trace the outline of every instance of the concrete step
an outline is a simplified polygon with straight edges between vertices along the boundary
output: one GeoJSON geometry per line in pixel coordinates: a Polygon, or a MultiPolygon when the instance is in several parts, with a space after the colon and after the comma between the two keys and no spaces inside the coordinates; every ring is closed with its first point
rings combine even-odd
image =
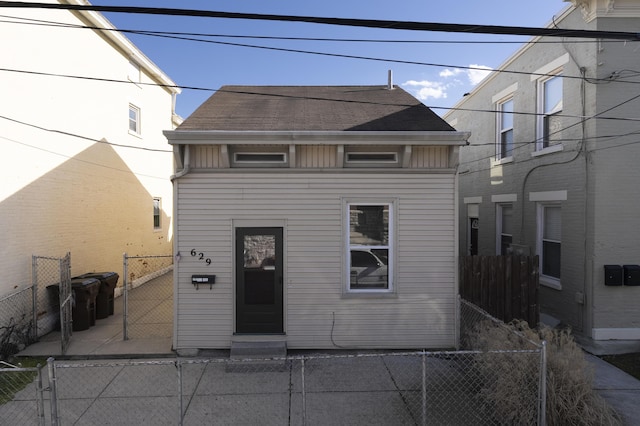
{"type": "Polygon", "coordinates": [[[286,370],[288,364],[285,358],[287,353],[286,346],[286,341],[233,341],[230,352],[230,360],[226,366],[226,372],[232,372],[239,373],[243,372],[247,373],[252,372],[277,372],[286,370]]]}

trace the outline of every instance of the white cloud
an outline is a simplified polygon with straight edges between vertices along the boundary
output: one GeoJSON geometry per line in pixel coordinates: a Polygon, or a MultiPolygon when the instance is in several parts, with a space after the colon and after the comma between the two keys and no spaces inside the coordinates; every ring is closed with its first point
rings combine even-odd
{"type": "Polygon", "coordinates": [[[440,82],[435,82],[426,80],[420,81],[410,80],[402,84],[402,86],[409,86],[415,89],[413,91],[416,97],[417,98],[422,101],[426,101],[428,99],[442,99],[447,98],[446,85],[440,82]]]}
{"type": "Polygon", "coordinates": [[[481,82],[484,78],[488,76],[492,70],[492,68],[487,66],[481,65],[473,64],[469,66],[474,69],[467,70],[467,74],[470,82],[474,86],[481,82]]]}
{"type": "Polygon", "coordinates": [[[458,76],[462,74],[466,75],[470,83],[474,86],[481,82],[490,72],[493,68],[482,65],[472,64],[469,65],[470,69],[464,69],[456,68],[450,69],[448,68],[440,72],[439,76],[443,78],[450,78],[458,76]]]}
{"type": "Polygon", "coordinates": [[[463,70],[458,68],[453,68],[455,69],[446,69],[440,72],[438,76],[445,78],[452,77],[460,74],[464,72],[463,70]]]}

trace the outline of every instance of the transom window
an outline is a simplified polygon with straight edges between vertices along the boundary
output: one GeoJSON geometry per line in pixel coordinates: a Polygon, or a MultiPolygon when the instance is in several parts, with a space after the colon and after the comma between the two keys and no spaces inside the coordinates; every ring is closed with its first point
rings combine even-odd
{"type": "Polygon", "coordinates": [[[348,244],[348,291],[389,291],[392,287],[392,249],[391,242],[392,204],[388,203],[372,204],[366,203],[349,203],[347,209],[349,227],[348,244]]]}
{"type": "Polygon", "coordinates": [[[498,103],[498,127],[497,158],[501,159],[513,156],[513,137],[514,133],[513,124],[513,118],[514,104],[513,99],[508,99],[508,100],[498,103]]]}
{"type": "Polygon", "coordinates": [[[256,152],[239,152],[234,154],[234,161],[237,163],[286,163],[287,158],[286,153],[256,152]]]}
{"type": "Polygon", "coordinates": [[[383,162],[387,163],[389,162],[393,163],[397,162],[397,153],[393,152],[349,152],[347,154],[346,161],[351,163],[364,162],[383,162]]]}

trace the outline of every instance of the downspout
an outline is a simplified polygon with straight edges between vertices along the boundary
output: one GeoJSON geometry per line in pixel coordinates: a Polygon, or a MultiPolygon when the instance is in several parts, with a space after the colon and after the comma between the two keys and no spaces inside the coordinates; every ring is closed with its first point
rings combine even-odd
{"type": "Polygon", "coordinates": [[[173,181],[182,177],[186,175],[190,172],[190,145],[188,144],[186,145],[185,146],[185,151],[183,161],[183,168],[178,172],[171,176],[170,179],[173,183],[173,181]]]}

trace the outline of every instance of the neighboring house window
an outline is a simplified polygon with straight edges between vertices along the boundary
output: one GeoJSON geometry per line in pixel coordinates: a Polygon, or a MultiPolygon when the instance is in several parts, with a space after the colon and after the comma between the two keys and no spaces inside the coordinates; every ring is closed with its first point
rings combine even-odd
{"type": "Polygon", "coordinates": [[[559,140],[559,132],[561,128],[561,124],[558,115],[563,110],[563,84],[561,75],[558,74],[548,78],[539,80],[538,85],[538,113],[537,118],[538,122],[537,149],[540,150],[548,147],[553,144],[554,140],[559,140]]]}
{"type": "Polygon", "coordinates": [[[501,159],[513,156],[513,138],[514,134],[513,123],[513,119],[514,103],[512,98],[505,101],[498,103],[497,107],[499,112],[498,117],[498,130],[499,128],[497,146],[497,158],[501,159]]]}
{"type": "Polygon", "coordinates": [[[129,108],[129,132],[139,135],[141,133],[140,128],[140,109],[130,103],[129,108]]]}
{"type": "Polygon", "coordinates": [[[513,240],[513,204],[496,204],[497,230],[497,254],[501,255],[505,255],[509,254],[509,249],[513,240]]]}
{"type": "Polygon", "coordinates": [[[153,201],[153,224],[154,230],[162,229],[161,228],[161,199],[159,198],[154,198],[153,201]]]}
{"type": "Polygon", "coordinates": [[[365,203],[349,203],[347,209],[349,227],[348,244],[348,290],[353,291],[363,290],[370,291],[388,291],[392,289],[392,248],[391,244],[392,238],[391,232],[392,228],[392,204],[388,203],[373,204],[365,203]]]}
{"type": "Polygon", "coordinates": [[[541,274],[541,282],[560,289],[561,267],[561,206],[557,203],[548,204],[544,203],[538,204],[538,227],[537,250],[540,258],[541,274]]]}
{"type": "Polygon", "coordinates": [[[133,82],[135,83],[139,83],[141,79],[140,78],[140,70],[139,66],[135,63],[130,61],[129,63],[128,70],[128,79],[133,82]]]}

